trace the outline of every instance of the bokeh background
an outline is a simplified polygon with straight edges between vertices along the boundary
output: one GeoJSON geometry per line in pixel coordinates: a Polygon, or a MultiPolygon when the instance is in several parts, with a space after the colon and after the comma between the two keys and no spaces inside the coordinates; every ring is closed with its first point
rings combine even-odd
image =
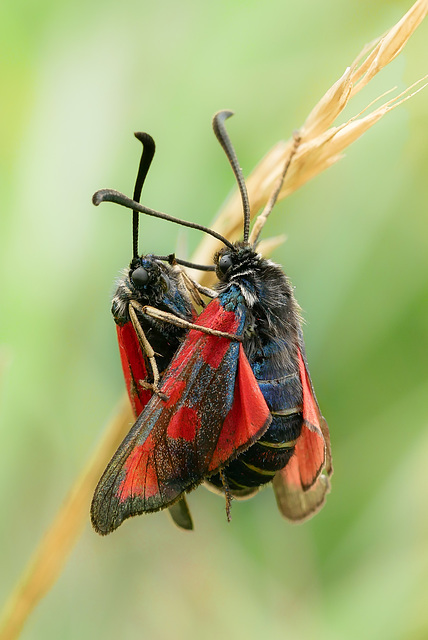
{"type": "MultiPolygon", "coordinates": [[[[151,132],[157,143],[157,154],[143,195],[146,205],[208,224],[234,185],[231,172],[210,127],[211,115],[222,107],[236,112],[228,127],[246,174],[276,141],[297,129],[324,91],[339,77],[364,44],[390,28],[411,6],[410,0],[222,1],[212,4],[190,1],[64,2],[9,0],[0,9],[2,89],[0,127],[1,195],[1,328],[0,601],[5,600],[34,548],[93,449],[124,388],[109,305],[115,276],[131,257],[130,215],[110,204],[94,209],[90,195],[105,185],[131,193],[141,148],[131,135],[135,129],[151,132]]],[[[335,470],[333,490],[323,511],[309,523],[295,527],[280,518],[270,489],[250,501],[233,505],[233,523],[226,524],[223,501],[200,487],[189,499],[197,529],[190,535],[176,530],[164,513],[133,519],[108,538],[97,537],[88,523],[58,582],[32,615],[22,635],[22,639],[114,638],[183,639],[216,638],[422,640],[428,637],[428,406],[427,327],[428,323],[427,118],[428,96],[426,90],[387,116],[348,150],[346,158],[277,206],[263,235],[286,233],[289,241],[274,254],[291,277],[306,319],[305,336],[313,381],[332,435],[335,470]]],[[[354,99],[344,119],[395,84],[401,90],[426,73],[427,24],[422,24],[401,55],[354,99]]],[[[142,251],[191,253],[200,237],[157,220],[142,220],[142,251]]]]}

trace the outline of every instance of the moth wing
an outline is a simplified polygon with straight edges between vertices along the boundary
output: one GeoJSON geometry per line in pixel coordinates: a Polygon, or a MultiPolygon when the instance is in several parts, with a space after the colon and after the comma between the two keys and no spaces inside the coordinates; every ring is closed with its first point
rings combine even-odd
{"type": "Polygon", "coordinates": [[[147,381],[148,376],[146,359],[144,355],[136,333],[131,321],[129,321],[123,325],[116,325],[120,357],[126,386],[131,404],[135,417],[137,417],[152,397],[152,392],[141,385],[139,381],[147,381]]]}
{"type": "Polygon", "coordinates": [[[320,475],[312,486],[305,491],[302,487],[299,478],[299,471],[294,455],[285,468],[277,473],[273,480],[273,487],[278,507],[283,516],[289,520],[296,522],[301,522],[312,517],[321,509],[330,490],[330,482],[328,476],[324,475],[320,475]]]}
{"type": "Polygon", "coordinates": [[[304,349],[303,339],[298,352],[299,371],[302,385],[303,397],[303,421],[301,433],[296,443],[294,453],[287,465],[274,476],[273,485],[279,509],[286,518],[295,521],[301,521],[312,516],[321,508],[330,489],[329,477],[332,473],[331,451],[328,425],[322,415],[317,401],[308,370],[304,349]]]}
{"type": "Polygon", "coordinates": [[[300,378],[306,382],[303,386],[304,398],[303,402],[304,406],[303,413],[303,417],[307,424],[310,424],[312,417],[318,423],[317,425],[322,434],[325,445],[325,457],[324,472],[330,477],[333,472],[330,436],[329,430],[327,422],[321,412],[319,406],[309,371],[304,343],[302,334],[300,334],[299,359],[299,364],[300,378]]]}
{"type": "MultiPolygon", "coordinates": [[[[183,494],[203,481],[204,477],[216,472],[261,436],[270,424],[271,416],[240,343],[229,339],[210,336],[195,329],[190,331],[185,341],[174,357],[162,380],[161,391],[168,398],[167,402],[156,394],[149,402],[111,460],[96,489],[91,510],[92,523],[98,532],[104,534],[116,529],[123,520],[131,516],[162,509],[175,503],[183,494]]],[[[237,335],[243,330],[244,319],[240,314],[225,310],[215,298],[200,316],[198,324],[237,335]]]]}
{"type": "MultiPolygon", "coordinates": [[[[152,397],[152,392],[141,385],[139,381],[145,381],[148,379],[147,366],[147,362],[132,323],[130,321],[123,325],[116,325],[120,357],[127,390],[135,418],[137,417],[152,397]]],[[[183,497],[177,504],[170,508],[169,512],[172,519],[178,527],[187,530],[193,529],[193,524],[189,508],[185,499],[183,497]]]]}

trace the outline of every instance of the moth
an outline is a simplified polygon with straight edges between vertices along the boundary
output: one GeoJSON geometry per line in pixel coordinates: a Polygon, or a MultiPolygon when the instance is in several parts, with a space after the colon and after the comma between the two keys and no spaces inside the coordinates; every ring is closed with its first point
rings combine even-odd
{"type": "MultiPolygon", "coordinates": [[[[139,212],[133,211],[133,256],[129,266],[120,276],[112,302],[112,313],[116,326],[119,349],[123,372],[127,390],[135,418],[139,416],[143,409],[157,390],[159,381],[187,331],[186,326],[178,326],[170,322],[161,322],[143,313],[142,308],[148,305],[186,322],[194,321],[195,315],[193,303],[203,304],[195,285],[178,266],[166,263],[153,255],[138,255],[139,212]]],[[[143,185],[155,153],[155,144],[153,138],[147,133],[139,132],[134,135],[144,145],[133,194],[134,201],[139,202],[143,185]]],[[[185,529],[193,529],[193,524],[188,506],[184,498],[168,509],[170,514],[177,525],[185,529]]],[[[175,256],[171,255],[170,262],[176,263],[175,256]]]]}
{"type": "MultiPolygon", "coordinates": [[[[234,150],[224,125],[231,112],[221,111],[213,119],[214,131],[227,156],[238,182],[244,209],[243,242],[231,243],[222,237],[225,247],[213,257],[219,283],[215,287],[216,295],[201,314],[172,359],[160,383],[160,393],[153,396],[116,452],[98,484],[92,505],[92,522],[99,533],[105,534],[114,530],[128,517],[169,507],[204,481],[226,496],[226,508],[229,519],[231,498],[248,498],[264,485],[272,481],[280,512],[290,520],[299,521],[311,516],[321,507],[330,488],[329,477],[332,472],[328,426],[319,408],[308,371],[298,306],[290,283],[280,266],[262,257],[257,251],[258,233],[250,235],[250,207],[244,179],[234,150]],[[206,331],[223,332],[223,337],[206,331]]],[[[94,203],[109,200],[151,215],[157,214],[110,189],[95,193],[94,203]]],[[[266,219],[275,203],[292,156],[285,163],[281,177],[261,217],[266,219]]]]}

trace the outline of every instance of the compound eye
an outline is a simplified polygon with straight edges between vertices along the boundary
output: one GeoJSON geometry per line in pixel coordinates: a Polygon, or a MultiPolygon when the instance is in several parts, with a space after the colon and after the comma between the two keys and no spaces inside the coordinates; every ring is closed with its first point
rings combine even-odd
{"type": "Polygon", "coordinates": [[[133,271],[131,275],[131,279],[136,288],[143,288],[147,284],[149,280],[149,276],[148,272],[144,268],[140,266],[133,271]]]}
{"type": "Polygon", "coordinates": [[[232,259],[230,255],[228,254],[224,254],[220,259],[218,263],[219,268],[222,273],[225,274],[229,269],[232,265],[232,259]]]}

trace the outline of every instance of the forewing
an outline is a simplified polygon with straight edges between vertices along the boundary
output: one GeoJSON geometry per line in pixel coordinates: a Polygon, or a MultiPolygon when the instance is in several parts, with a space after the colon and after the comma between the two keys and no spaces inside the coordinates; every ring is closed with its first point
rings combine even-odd
{"type": "Polygon", "coordinates": [[[270,412],[241,344],[240,343],[237,370],[235,381],[232,405],[223,423],[216,446],[212,455],[206,475],[212,475],[228,462],[260,438],[267,429],[272,419],[270,412]]]}
{"type": "MultiPolygon", "coordinates": [[[[213,473],[260,437],[269,425],[270,414],[239,341],[207,335],[197,330],[192,330],[166,370],[160,390],[169,400],[163,400],[157,395],[152,398],[119,448],[102,477],[95,492],[91,512],[94,527],[101,533],[107,533],[118,527],[125,518],[138,514],[162,509],[177,501],[183,493],[200,483],[204,477],[213,473]]],[[[201,325],[238,335],[242,333],[245,319],[241,312],[225,311],[217,299],[210,303],[198,320],[201,325]]]]}
{"type": "Polygon", "coordinates": [[[273,484],[278,506],[283,515],[292,521],[300,521],[312,516],[321,508],[330,489],[329,477],[332,473],[330,442],[328,426],[320,411],[312,385],[307,366],[302,342],[298,352],[299,370],[303,393],[303,421],[301,433],[296,443],[294,454],[284,469],[275,474],[273,484]]]}
{"type": "Polygon", "coordinates": [[[139,381],[146,381],[148,376],[146,362],[136,333],[131,321],[130,321],[121,326],[116,324],[120,356],[127,390],[135,418],[139,415],[151,398],[152,394],[150,390],[143,388],[139,381]]]}
{"type": "MultiPolygon", "coordinates": [[[[116,325],[120,356],[127,390],[135,418],[141,413],[143,409],[152,397],[152,391],[143,387],[140,381],[147,381],[148,376],[147,371],[147,361],[145,357],[133,325],[130,321],[123,325],[116,325]]],[[[184,497],[176,504],[170,508],[170,515],[175,524],[180,528],[188,530],[193,529],[193,524],[189,508],[184,497]]]]}

